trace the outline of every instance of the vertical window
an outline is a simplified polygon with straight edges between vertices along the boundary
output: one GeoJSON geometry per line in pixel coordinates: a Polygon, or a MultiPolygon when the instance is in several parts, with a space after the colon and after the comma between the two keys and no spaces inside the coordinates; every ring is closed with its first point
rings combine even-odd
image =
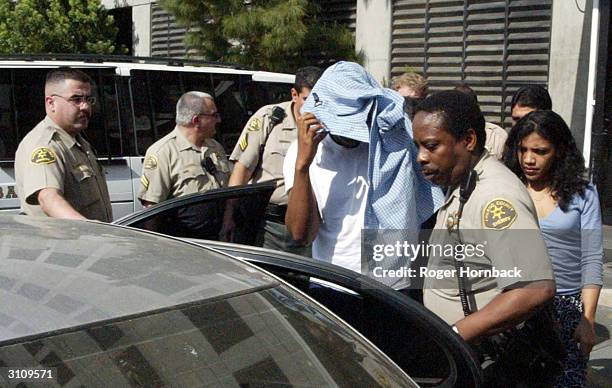
{"type": "Polygon", "coordinates": [[[238,75],[219,74],[213,74],[212,77],[214,89],[214,95],[217,108],[221,116],[221,121],[217,126],[217,139],[224,147],[227,153],[231,152],[245,124],[250,118],[242,98],[240,83],[240,79],[238,75]]]}
{"type": "Polygon", "coordinates": [[[123,156],[122,132],[119,123],[119,118],[117,104],[117,96],[113,74],[115,70],[107,69],[82,69],[92,78],[95,86],[91,93],[97,97],[97,102],[93,107],[92,114],[88,128],[84,131],[84,135],[94,148],[98,157],[118,157],[123,156]]]}
{"type": "Polygon", "coordinates": [[[17,143],[39,122],[45,117],[44,86],[46,74],[49,69],[14,69],[13,87],[15,99],[15,106],[18,138],[17,143]]]}
{"type": "MultiPolygon", "coordinates": [[[[0,90],[0,110],[1,114],[0,123],[3,142],[8,142],[9,146],[6,157],[13,158],[17,146],[21,139],[45,117],[44,87],[46,75],[51,69],[12,69],[13,79],[12,85],[4,82],[11,72],[4,72],[0,77],[0,86],[6,90],[0,90]],[[11,86],[15,97],[16,120],[12,114],[4,111],[11,96],[11,86]],[[17,126],[11,131],[7,131],[8,135],[4,134],[4,124],[11,121],[16,122],[17,126]]],[[[92,93],[98,100],[97,104],[93,106],[88,128],[83,132],[83,136],[91,143],[99,157],[112,156],[122,156],[123,148],[118,116],[117,99],[113,76],[114,69],[81,69],[91,77],[94,82],[92,93]]]]}
{"type": "Polygon", "coordinates": [[[12,160],[14,156],[19,140],[14,116],[12,100],[11,71],[2,71],[0,74],[0,160],[12,160]]]}
{"type": "Polygon", "coordinates": [[[132,72],[130,84],[134,113],[137,151],[139,155],[144,155],[146,151],[154,142],[172,131],[175,125],[176,104],[182,93],[183,88],[179,78],[179,73],[175,72],[153,71],[137,71],[132,72]]]}

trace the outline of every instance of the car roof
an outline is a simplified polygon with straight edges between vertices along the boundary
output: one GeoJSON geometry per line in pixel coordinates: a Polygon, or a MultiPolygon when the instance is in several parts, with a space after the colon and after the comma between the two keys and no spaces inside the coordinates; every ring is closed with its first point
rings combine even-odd
{"type": "Polygon", "coordinates": [[[104,321],[140,315],[147,312],[160,311],[176,306],[204,300],[222,299],[276,286],[277,281],[254,267],[225,255],[187,242],[129,228],[88,221],[73,221],[13,215],[0,215],[0,301],[0,344],[23,338],[104,321]]]}

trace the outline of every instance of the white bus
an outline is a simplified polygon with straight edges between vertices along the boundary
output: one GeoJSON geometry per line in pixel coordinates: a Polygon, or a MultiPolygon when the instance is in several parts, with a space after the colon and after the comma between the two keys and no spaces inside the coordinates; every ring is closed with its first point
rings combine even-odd
{"type": "Polygon", "coordinates": [[[203,62],[161,58],[115,57],[86,55],[30,55],[22,56],[0,57],[0,212],[19,212],[19,200],[15,194],[14,155],[20,141],[44,116],[44,80],[48,70],[62,66],[78,68],[89,74],[96,83],[96,94],[99,102],[95,105],[90,124],[84,135],[94,148],[105,169],[115,220],[142,208],[137,198],[143,157],[148,147],[173,129],[176,103],[182,93],[192,90],[207,92],[214,96],[222,120],[217,129],[217,138],[229,154],[235,144],[246,121],[261,106],[288,100],[295,75],[245,70],[237,67],[203,62]]]}

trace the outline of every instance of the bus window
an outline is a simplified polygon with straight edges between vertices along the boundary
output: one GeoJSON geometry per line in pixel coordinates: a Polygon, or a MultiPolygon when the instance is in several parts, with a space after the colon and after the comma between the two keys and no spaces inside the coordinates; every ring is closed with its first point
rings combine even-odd
{"type": "Polygon", "coordinates": [[[136,124],[137,149],[140,155],[144,155],[149,146],[170,132],[175,126],[175,116],[176,104],[182,93],[182,86],[177,72],[157,71],[137,71],[132,72],[131,88],[134,107],[134,117],[136,124]]]}
{"type": "Polygon", "coordinates": [[[246,108],[250,115],[256,112],[262,106],[270,104],[275,104],[291,100],[291,96],[290,91],[293,85],[285,83],[257,82],[250,81],[244,86],[246,104],[246,108]]]}
{"type": "Polygon", "coordinates": [[[19,137],[17,143],[45,117],[44,86],[46,74],[50,69],[13,69],[14,77],[13,82],[16,109],[17,119],[17,130],[19,137]]]}
{"type": "Polygon", "coordinates": [[[147,80],[148,73],[142,71],[134,71],[129,81],[130,87],[131,98],[133,106],[133,117],[134,123],[129,125],[129,127],[134,126],[137,150],[137,155],[144,155],[147,149],[155,141],[155,130],[153,124],[153,106],[149,91],[149,84],[147,80]]]}
{"type": "Polygon", "coordinates": [[[91,77],[94,82],[95,86],[93,93],[97,97],[98,101],[93,107],[92,114],[88,127],[84,132],[84,136],[90,142],[98,157],[119,157],[124,156],[123,145],[119,125],[117,105],[117,95],[112,70],[100,69],[84,70],[91,77]]]}
{"type": "Polygon", "coordinates": [[[240,79],[238,75],[222,74],[212,74],[214,89],[214,95],[217,108],[221,116],[221,123],[218,124],[216,137],[223,146],[227,154],[231,153],[244,126],[250,117],[243,101],[240,88],[240,79]]]}
{"type": "Polygon", "coordinates": [[[184,73],[180,76],[182,76],[183,92],[193,91],[197,91],[204,92],[209,94],[214,95],[214,93],[212,85],[211,74],[207,73],[184,73]]]}
{"type": "MultiPolygon", "coordinates": [[[[89,141],[99,157],[112,156],[122,156],[122,149],[120,135],[115,139],[109,136],[108,131],[116,131],[118,127],[118,114],[116,104],[116,94],[112,77],[114,70],[110,69],[82,69],[94,80],[94,88],[93,92],[97,97],[99,102],[93,106],[92,113],[88,128],[83,132],[83,136],[89,141]]],[[[13,131],[13,139],[3,135],[2,140],[9,139],[10,148],[6,157],[13,159],[16,148],[21,139],[45,117],[44,84],[46,76],[50,69],[17,69],[12,70],[15,79],[12,84],[14,92],[17,120],[17,127],[13,131]]],[[[4,128],[5,118],[5,103],[11,94],[7,91],[0,99],[0,110],[2,114],[0,121],[0,127],[4,128]]],[[[0,82],[11,72],[4,72],[0,82]]]]}
{"type": "Polygon", "coordinates": [[[128,136],[123,132],[120,124],[118,98],[114,75],[101,75],[101,82],[98,88],[98,95],[100,99],[100,108],[103,115],[107,133],[108,151],[111,156],[116,157],[132,156],[134,140],[133,136],[128,136]]]}
{"type": "Polygon", "coordinates": [[[12,160],[19,142],[18,139],[18,135],[14,123],[13,107],[11,103],[12,98],[11,77],[11,71],[2,71],[0,74],[0,160],[12,160]]]}

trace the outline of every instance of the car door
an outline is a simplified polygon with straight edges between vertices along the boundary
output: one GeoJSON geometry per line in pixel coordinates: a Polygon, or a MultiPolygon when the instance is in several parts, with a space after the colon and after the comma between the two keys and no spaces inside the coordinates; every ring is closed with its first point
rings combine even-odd
{"type": "Polygon", "coordinates": [[[276,180],[261,183],[213,190],[172,199],[134,213],[115,221],[114,223],[152,231],[172,236],[186,238],[212,240],[217,240],[229,211],[231,210],[231,218],[235,226],[232,231],[233,237],[230,242],[249,245],[256,245],[258,235],[269,199],[276,187],[276,180]]]}
{"type": "Polygon", "coordinates": [[[119,220],[114,223],[159,232],[173,236],[187,238],[203,245],[245,260],[280,277],[321,303],[358,330],[391,358],[421,386],[440,387],[468,386],[475,387],[482,385],[482,372],[475,355],[467,343],[454,333],[447,324],[417,302],[394,290],[364,276],[337,266],[290,254],[256,247],[256,235],[265,211],[265,206],[274,184],[258,184],[214,191],[172,200],[119,220]],[[205,219],[211,214],[213,219],[225,211],[224,207],[230,204],[242,210],[240,228],[234,241],[244,245],[216,241],[222,222],[214,221],[205,233],[198,227],[188,228],[189,224],[183,220],[183,213],[194,213],[205,219]]]}

